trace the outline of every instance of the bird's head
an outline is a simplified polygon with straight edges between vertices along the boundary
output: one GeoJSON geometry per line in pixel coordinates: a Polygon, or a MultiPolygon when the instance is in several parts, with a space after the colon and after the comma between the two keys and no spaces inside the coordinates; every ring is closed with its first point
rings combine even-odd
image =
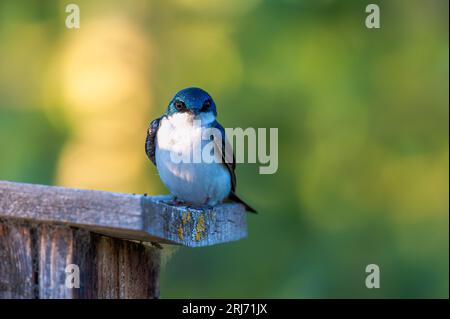
{"type": "Polygon", "coordinates": [[[170,116],[179,113],[186,113],[190,115],[195,119],[210,122],[208,121],[214,120],[217,114],[216,106],[213,100],[209,94],[205,91],[199,88],[194,87],[190,87],[182,90],[176,93],[174,97],[169,104],[166,114],[170,116]]]}

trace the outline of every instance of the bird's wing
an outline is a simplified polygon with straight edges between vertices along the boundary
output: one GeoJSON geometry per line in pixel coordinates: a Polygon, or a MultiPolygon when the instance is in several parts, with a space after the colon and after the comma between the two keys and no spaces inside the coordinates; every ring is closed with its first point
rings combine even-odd
{"type": "Polygon", "coordinates": [[[157,118],[150,123],[147,133],[146,141],[145,146],[145,150],[148,157],[153,163],[156,166],[155,156],[156,140],[157,133],[159,126],[161,118],[157,118]]]}
{"type": "Polygon", "coordinates": [[[236,165],[235,156],[231,145],[226,137],[224,128],[216,121],[212,125],[212,127],[217,129],[221,132],[222,140],[220,141],[214,137],[215,146],[220,155],[222,160],[222,164],[226,167],[230,174],[231,180],[231,190],[228,198],[245,206],[246,211],[257,213],[255,209],[250,206],[235,194],[236,186],[236,178],[235,171],[236,165]]]}
{"type": "Polygon", "coordinates": [[[230,174],[231,180],[231,191],[235,193],[236,185],[236,181],[235,168],[236,166],[234,153],[230,143],[229,142],[226,137],[224,128],[216,121],[212,125],[212,127],[218,129],[221,133],[222,138],[220,142],[215,136],[214,141],[216,145],[216,148],[220,155],[222,160],[222,164],[226,167],[230,174]]]}

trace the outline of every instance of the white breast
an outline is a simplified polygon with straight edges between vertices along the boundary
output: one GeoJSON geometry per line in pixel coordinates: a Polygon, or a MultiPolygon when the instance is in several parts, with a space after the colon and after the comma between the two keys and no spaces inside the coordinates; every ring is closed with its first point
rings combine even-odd
{"type": "Polygon", "coordinates": [[[179,113],[162,119],[157,133],[156,150],[156,164],[162,181],[172,194],[179,199],[193,204],[200,205],[206,204],[210,205],[214,205],[224,199],[229,195],[231,188],[231,179],[228,170],[220,163],[193,163],[192,159],[193,149],[200,146],[200,149],[210,141],[201,141],[202,132],[205,128],[205,120],[211,120],[211,118],[205,118],[202,122],[202,126],[194,125],[192,116],[186,113],[179,113]],[[174,162],[173,158],[186,158],[187,155],[192,160],[188,163],[180,162],[174,162]]]}

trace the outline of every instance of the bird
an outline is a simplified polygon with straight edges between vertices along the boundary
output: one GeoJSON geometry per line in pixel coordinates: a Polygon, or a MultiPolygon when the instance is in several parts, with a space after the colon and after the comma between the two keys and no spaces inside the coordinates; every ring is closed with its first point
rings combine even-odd
{"type": "Polygon", "coordinates": [[[177,92],[170,102],[165,113],[160,117],[153,120],[148,127],[145,145],[145,149],[147,156],[155,166],[163,183],[174,197],[174,203],[185,203],[199,207],[212,207],[217,204],[227,201],[237,202],[243,205],[248,212],[257,213],[255,209],[250,206],[236,195],[236,178],[235,171],[236,165],[234,153],[227,153],[231,146],[225,135],[225,130],[216,119],[217,115],[216,105],[213,99],[205,90],[195,87],[188,87],[177,92]],[[219,160],[210,162],[202,161],[174,161],[173,159],[192,155],[196,147],[202,150],[210,141],[214,142],[214,154],[219,160]],[[221,134],[211,136],[209,140],[201,138],[205,131],[212,128],[217,130],[221,134]],[[233,154],[232,158],[226,154],[233,154]]]}

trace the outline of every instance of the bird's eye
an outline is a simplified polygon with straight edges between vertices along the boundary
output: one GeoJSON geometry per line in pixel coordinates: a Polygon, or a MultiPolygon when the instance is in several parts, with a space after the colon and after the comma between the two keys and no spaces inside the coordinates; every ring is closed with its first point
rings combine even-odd
{"type": "Polygon", "coordinates": [[[211,101],[210,100],[206,100],[203,104],[201,110],[201,112],[204,112],[208,110],[211,105],[211,101]]]}
{"type": "Polygon", "coordinates": [[[174,103],[175,108],[179,111],[184,110],[186,107],[184,102],[178,100],[177,99],[174,103]]]}

